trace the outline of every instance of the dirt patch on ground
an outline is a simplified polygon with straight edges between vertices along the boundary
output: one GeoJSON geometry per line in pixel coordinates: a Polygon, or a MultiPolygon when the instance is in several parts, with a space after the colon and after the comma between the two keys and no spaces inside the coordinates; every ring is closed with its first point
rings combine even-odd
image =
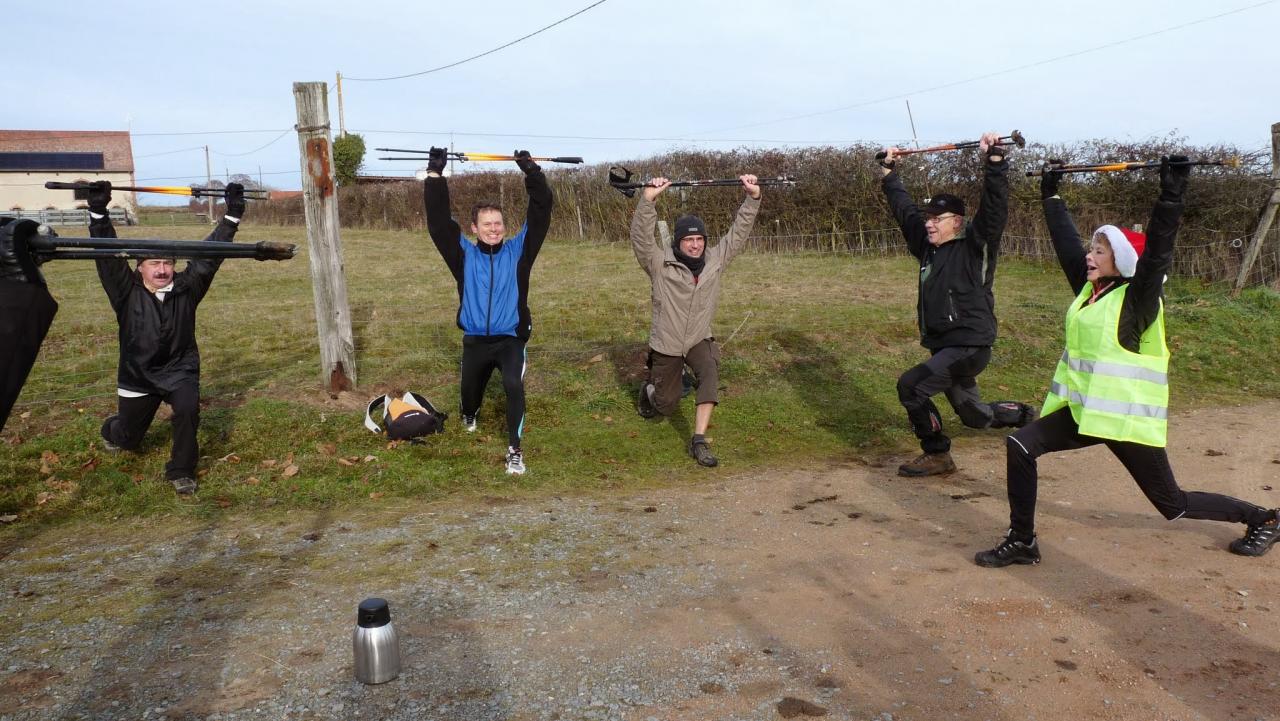
{"type": "MultiPolygon", "coordinates": [[[[642,495],[427,504],[401,499],[353,514],[295,512],[275,518],[226,518],[205,524],[185,520],[60,528],[9,546],[0,563],[0,720],[61,718],[662,720],[807,718],[852,719],[1280,719],[1280,551],[1262,559],[1237,558],[1224,550],[1242,528],[1206,522],[1162,520],[1104,448],[1043,459],[1039,518],[1044,564],[989,571],[972,565],[972,553],[995,544],[1007,524],[1003,447],[994,435],[957,446],[957,474],[912,481],[895,476],[896,456],[697,484],[642,495]],[[392,683],[369,688],[352,681],[350,638],[356,603],[369,595],[388,598],[402,639],[404,674],[392,683]]],[[[1280,425],[1280,403],[1185,413],[1175,420],[1169,452],[1184,488],[1227,492],[1266,506],[1280,506],[1280,459],[1272,430],[1280,425]]]]}

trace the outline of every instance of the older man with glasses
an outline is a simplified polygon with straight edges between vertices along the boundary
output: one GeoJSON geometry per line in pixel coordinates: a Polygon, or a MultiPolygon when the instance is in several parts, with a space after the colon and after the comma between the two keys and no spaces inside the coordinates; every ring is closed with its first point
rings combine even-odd
{"type": "Polygon", "coordinates": [[[985,160],[983,186],[977,211],[968,223],[963,199],[947,193],[934,196],[918,207],[907,192],[895,170],[898,153],[896,148],[884,149],[882,188],[911,253],[920,261],[917,313],[922,345],[932,353],[930,359],[906,371],[897,381],[898,394],[923,453],[898,468],[901,476],[926,476],[952,472],[956,467],[950,453],[951,444],[931,397],[943,392],[964,425],[980,429],[1024,426],[1035,417],[1032,407],[1015,401],[982,402],[975,377],[988,365],[996,335],[993,286],[1000,243],[1006,222],[1009,187],[1006,148],[998,144],[999,134],[989,131],[980,139],[979,152],[985,160]]]}

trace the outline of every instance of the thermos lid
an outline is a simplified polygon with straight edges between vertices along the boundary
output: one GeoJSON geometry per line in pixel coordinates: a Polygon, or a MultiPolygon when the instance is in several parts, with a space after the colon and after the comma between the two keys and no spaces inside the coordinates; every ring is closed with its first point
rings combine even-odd
{"type": "Polygon", "coordinates": [[[379,598],[369,598],[359,603],[357,618],[358,626],[366,628],[374,628],[384,626],[390,623],[389,605],[386,600],[379,598]]]}

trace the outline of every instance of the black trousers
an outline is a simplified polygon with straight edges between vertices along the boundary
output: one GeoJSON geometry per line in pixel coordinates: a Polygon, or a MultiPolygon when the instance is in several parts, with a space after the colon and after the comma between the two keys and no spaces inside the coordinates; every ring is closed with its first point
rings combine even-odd
{"type": "Polygon", "coordinates": [[[140,446],[159,406],[162,401],[170,405],[173,413],[171,420],[173,440],[170,459],[166,466],[166,478],[171,480],[184,477],[195,478],[199,452],[197,441],[197,433],[199,422],[199,385],[197,381],[190,381],[164,395],[148,395],[134,398],[118,397],[118,414],[107,419],[100,430],[104,439],[124,449],[135,450],[140,446]]]}
{"type": "Polygon", "coordinates": [[[1069,408],[1064,407],[1018,430],[1007,438],[1007,488],[1011,512],[1010,527],[1014,534],[1025,537],[1033,535],[1038,479],[1037,458],[1045,453],[1082,448],[1104,443],[1126,469],[1148,499],[1167,520],[1186,518],[1244,523],[1259,525],[1271,519],[1269,510],[1226,495],[1182,490],[1174,478],[1165,449],[1135,443],[1109,440],[1080,434],[1069,408]]]}
{"type": "Polygon", "coordinates": [[[523,380],[527,364],[526,341],[515,336],[464,336],[461,369],[461,413],[465,416],[477,416],[487,385],[493,370],[497,369],[501,371],[506,400],[506,416],[508,431],[508,445],[513,448],[520,448],[526,407],[523,380]]]}
{"type": "Polygon", "coordinates": [[[994,412],[989,404],[982,402],[976,381],[977,375],[983,371],[991,359],[991,348],[983,346],[956,346],[935,350],[930,359],[908,370],[898,379],[897,388],[900,402],[906,410],[910,424],[925,453],[941,453],[950,451],[951,439],[945,435],[938,410],[932,400],[933,395],[943,392],[965,426],[981,429],[991,427],[994,412]]]}

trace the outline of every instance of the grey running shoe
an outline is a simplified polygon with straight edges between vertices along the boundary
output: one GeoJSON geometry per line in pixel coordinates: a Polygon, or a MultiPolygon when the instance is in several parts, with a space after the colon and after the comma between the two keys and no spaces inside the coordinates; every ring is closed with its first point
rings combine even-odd
{"type": "Polygon", "coordinates": [[[509,447],[506,457],[506,473],[514,475],[523,475],[526,471],[526,467],[523,461],[522,453],[521,449],[509,447]]]}
{"type": "Polygon", "coordinates": [[[462,425],[464,430],[469,433],[477,431],[477,417],[473,415],[469,416],[464,414],[461,418],[462,425]]]}
{"type": "Polygon", "coordinates": [[[180,495],[192,495],[197,491],[198,485],[196,479],[189,477],[172,478],[170,481],[176,493],[180,495]]]}

